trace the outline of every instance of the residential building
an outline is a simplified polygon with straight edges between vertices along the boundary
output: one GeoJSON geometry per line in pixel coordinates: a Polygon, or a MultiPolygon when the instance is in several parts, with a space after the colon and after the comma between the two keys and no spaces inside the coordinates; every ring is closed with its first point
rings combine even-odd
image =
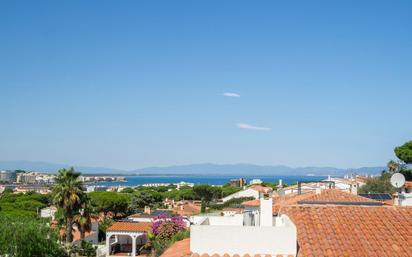
{"type": "Polygon", "coordinates": [[[17,173],[17,183],[24,184],[34,184],[36,183],[36,179],[37,175],[35,172],[23,172],[21,173],[17,173]]]}
{"type": "Polygon", "coordinates": [[[11,183],[16,182],[16,172],[14,171],[5,170],[1,170],[0,173],[0,181],[7,182],[7,183],[11,183]]]}
{"type": "Polygon", "coordinates": [[[263,183],[264,182],[260,179],[252,179],[251,181],[250,179],[249,185],[258,185],[263,183]]]}
{"type": "Polygon", "coordinates": [[[412,206],[412,181],[406,181],[404,186],[403,187],[400,191],[400,192],[395,194],[394,197],[394,203],[395,205],[404,206],[412,206]]]}
{"type": "Polygon", "coordinates": [[[151,222],[136,222],[128,220],[123,221],[119,221],[115,223],[106,230],[106,239],[105,256],[138,256],[141,252],[141,248],[147,241],[147,235],[151,230],[151,222]]]}
{"type": "Polygon", "coordinates": [[[243,188],[246,184],[246,179],[242,178],[237,178],[239,179],[233,179],[229,181],[231,182],[229,182],[231,186],[235,187],[239,187],[243,188]]]}
{"type": "Polygon", "coordinates": [[[259,191],[264,189],[267,188],[260,185],[253,185],[249,187],[230,195],[223,198],[222,199],[223,202],[225,202],[229,200],[234,198],[249,197],[253,197],[256,199],[260,198],[259,197],[259,191]]]}
{"type": "MultiPolygon", "coordinates": [[[[411,256],[412,248],[412,220],[408,218],[412,216],[412,207],[392,206],[336,189],[328,189],[320,191],[302,194],[287,195],[281,199],[277,196],[273,197],[273,214],[275,218],[286,215],[296,227],[297,233],[296,243],[297,251],[289,256],[306,257],[329,256],[384,257],[397,257],[411,256]]],[[[208,241],[204,241],[201,252],[195,252],[192,238],[175,243],[160,257],[201,257],[242,256],[243,246],[233,245],[229,242],[230,248],[224,253],[219,252],[211,253],[215,249],[215,245],[210,245],[208,241]]],[[[279,238],[264,236],[259,239],[266,241],[288,244],[288,240],[283,237],[279,238]]],[[[220,229],[212,231],[217,238],[220,234],[220,229]]],[[[239,233],[232,234],[232,238],[238,238],[239,233]]],[[[250,239],[250,235],[244,237],[250,239]]],[[[254,248],[248,247],[248,251],[254,248]]],[[[277,256],[272,254],[267,256],[277,256]]]]}
{"type": "Polygon", "coordinates": [[[51,218],[52,221],[55,220],[55,213],[57,212],[57,208],[53,206],[49,206],[51,207],[42,208],[40,211],[40,217],[43,218],[51,218]]]}

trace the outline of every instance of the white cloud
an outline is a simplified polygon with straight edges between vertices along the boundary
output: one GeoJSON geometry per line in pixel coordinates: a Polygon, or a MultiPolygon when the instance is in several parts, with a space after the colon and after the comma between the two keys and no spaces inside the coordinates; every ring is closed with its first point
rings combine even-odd
{"type": "Polygon", "coordinates": [[[222,96],[231,97],[240,97],[240,94],[231,92],[227,92],[222,94],[224,95],[222,96]]]}
{"type": "Polygon", "coordinates": [[[253,130],[264,131],[270,131],[271,129],[272,128],[265,127],[261,127],[248,124],[243,123],[239,123],[238,125],[237,123],[237,127],[241,129],[253,130]]]}

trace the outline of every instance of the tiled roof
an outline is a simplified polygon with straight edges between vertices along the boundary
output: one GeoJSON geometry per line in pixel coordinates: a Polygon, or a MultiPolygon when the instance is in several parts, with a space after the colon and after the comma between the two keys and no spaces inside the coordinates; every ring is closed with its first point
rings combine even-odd
{"type": "Polygon", "coordinates": [[[106,230],[109,231],[114,231],[133,232],[150,232],[151,230],[152,223],[148,222],[140,222],[122,221],[118,221],[120,222],[116,222],[106,230]]]}
{"type": "MultiPolygon", "coordinates": [[[[280,205],[286,205],[297,204],[298,202],[314,195],[314,193],[307,193],[299,195],[295,193],[291,194],[289,194],[281,197],[277,196],[273,197],[273,205],[274,207],[280,205]]],[[[245,206],[249,206],[256,207],[260,206],[260,200],[258,199],[256,200],[252,200],[243,202],[242,205],[245,206]]]]}
{"type": "Polygon", "coordinates": [[[260,192],[267,193],[272,192],[273,190],[272,188],[263,186],[261,185],[253,185],[248,188],[250,188],[260,192]]]}
{"type": "Polygon", "coordinates": [[[176,242],[169,247],[161,256],[162,257],[184,257],[189,256],[191,255],[190,250],[190,238],[189,238],[179,241],[176,242]]]}
{"type": "Polygon", "coordinates": [[[173,208],[173,212],[182,216],[187,216],[199,214],[201,211],[201,207],[192,203],[188,203],[181,205],[173,208]]]}
{"type": "Polygon", "coordinates": [[[412,181],[406,181],[404,186],[405,186],[406,189],[408,189],[412,188],[412,181]]]}
{"type": "MultiPolygon", "coordinates": [[[[73,241],[75,242],[80,240],[81,239],[81,235],[80,231],[76,228],[73,228],[72,234],[73,236],[73,241]]],[[[93,236],[97,233],[99,232],[95,231],[91,231],[89,232],[85,232],[85,238],[88,238],[89,236],[93,236]]],[[[63,229],[62,228],[59,232],[61,237],[64,237],[65,235],[65,230],[63,229]]]]}
{"type": "Polygon", "coordinates": [[[285,207],[281,213],[285,213],[290,217],[297,227],[299,248],[298,257],[315,256],[358,256],[379,257],[412,256],[412,218],[412,207],[376,206],[351,206],[329,205],[297,205],[285,207]]]}
{"type": "MultiPolygon", "coordinates": [[[[298,252],[297,257],[316,257],[320,256],[337,257],[345,256],[368,257],[401,257],[412,256],[412,215],[412,207],[376,206],[319,205],[318,205],[296,205],[284,207],[282,212],[288,215],[296,225],[298,238],[298,252]]],[[[182,257],[186,256],[199,257],[221,257],[218,255],[214,255],[190,253],[190,241],[187,239],[171,246],[161,257],[182,257]]],[[[225,257],[231,257],[228,255],[222,255],[225,257]]]]}
{"type": "Polygon", "coordinates": [[[373,203],[380,204],[380,202],[364,197],[336,189],[325,189],[327,190],[322,190],[320,194],[315,194],[300,201],[297,203],[317,203],[315,202],[324,203],[373,203]]]}
{"type": "MultiPolygon", "coordinates": [[[[322,190],[320,194],[317,194],[312,192],[303,194],[289,194],[281,197],[277,196],[273,197],[273,201],[274,211],[278,209],[279,206],[285,206],[299,204],[309,204],[320,203],[324,204],[355,203],[361,204],[362,203],[376,205],[382,204],[380,202],[364,197],[341,191],[337,189],[326,189],[322,190]]],[[[257,207],[261,204],[259,200],[252,200],[241,203],[244,206],[253,206],[257,207]]]]}

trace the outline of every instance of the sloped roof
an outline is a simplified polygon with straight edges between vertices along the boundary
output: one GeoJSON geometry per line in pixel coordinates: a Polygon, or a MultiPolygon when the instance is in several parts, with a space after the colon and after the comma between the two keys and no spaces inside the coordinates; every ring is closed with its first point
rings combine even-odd
{"type": "Polygon", "coordinates": [[[273,189],[269,187],[267,187],[260,185],[253,185],[248,188],[255,190],[259,192],[268,193],[273,191],[273,189]]]}
{"type": "MultiPolygon", "coordinates": [[[[290,217],[297,227],[298,245],[298,252],[297,257],[315,257],[319,256],[338,257],[345,256],[368,257],[399,257],[412,256],[412,215],[412,207],[376,206],[319,205],[318,205],[295,205],[285,207],[282,211],[290,217]]],[[[184,257],[188,256],[197,257],[221,257],[217,255],[190,253],[190,240],[186,239],[173,245],[160,257],[184,257]]],[[[225,257],[231,257],[228,255],[222,255],[225,257]]]]}
{"type": "Polygon", "coordinates": [[[189,256],[191,255],[190,248],[190,238],[189,238],[178,241],[171,245],[161,256],[162,257],[184,257],[189,256]]]}
{"type": "Polygon", "coordinates": [[[330,205],[296,205],[283,208],[282,212],[287,214],[296,225],[298,234],[298,242],[299,248],[298,257],[309,256],[360,256],[377,257],[412,256],[412,219],[408,218],[412,216],[412,207],[376,206],[352,206],[330,205]]]}
{"type": "Polygon", "coordinates": [[[183,216],[187,216],[199,214],[201,211],[201,207],[192,203],[185,203],[185,204],[177,206],[173,208],[173,212],[179,215],[183,216]]]}
{"type": "Polygon", "coordinates": [[[327,190],[322,190],[320,194],[315,194],[311,195],[311,196],[299,201],[298,203],[302,204],[309,203],[332,203],[336,204],[343,203],[369,203],[378,205],[381,204],[380,202],[375,200],[364,197],[336,189],[325,189],[327,190]]]}
{"type": "Polygon", "coordinates": [[[118,221],[120,222],[116,222],[106,230],[108,231],[112,231],[131,232],[149,232],[151,231],[152,223],[150,222],[142,222],[122,221],[118,221]]]}

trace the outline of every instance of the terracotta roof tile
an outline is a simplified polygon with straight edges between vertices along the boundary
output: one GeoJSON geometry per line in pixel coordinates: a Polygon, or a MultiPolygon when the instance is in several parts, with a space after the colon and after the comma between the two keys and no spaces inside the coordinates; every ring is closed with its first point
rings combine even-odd
{"type": "Polygon", "coordinates": [[[199,214],[201,211],[201,207],[192,203],[185,203],[185,204],[178,206],[174,207],[173,210],[174,213],[183,216],[189,216],[199,214]]]}
{"type": "MultiPolygon", "coordinates": [[[[176,242],[165,251],[161,256],[162,257],[183,257],[190,256],[190,238],[186,239],[176,242]]],[[[191,256],[194,257],[200,257],[200,255],[199,254],[195,254],[191,256]]]]}
{"type": "Polygon", "coordinates": [[[374,206],[351,206],[329,205],[296,205],[283,208],[282,212],[288,215],[297,226],[299,251],[297,256],[378,256],[412,256],[412,219],[407,218],[412,216],[412,207],[374,206]]]}
{"type": "Polygon", "coordinates": [[[250,188],[260,192],[267,193],[272,192],[273,190],[272,188],[263,186],[261,185],[253,185],[248,188],[250,188]]]}
{"type": "Polygon", "coordinates": [[[122,221],[118,221],[120,222],[116,222],[106,230],[109,231],[124,231],[131,232],[135,231],[150,232],[151,230],[152,223],[148,222],[140,222],[122,221]]]}
{"type": "Polygon", "coordinates": [[[375,203],[379,204],[379,202],[375,200],[364,197],[350,193],[341,191],[342,190],[336,189],[325,189],[327,190],[322,190],[320,194],[314,194],[311,196],[299,201],[298,203],[317,202],[328,203],[326,202],[337,203],[343,203],[347,202],[360,203],[375,203]]]}

